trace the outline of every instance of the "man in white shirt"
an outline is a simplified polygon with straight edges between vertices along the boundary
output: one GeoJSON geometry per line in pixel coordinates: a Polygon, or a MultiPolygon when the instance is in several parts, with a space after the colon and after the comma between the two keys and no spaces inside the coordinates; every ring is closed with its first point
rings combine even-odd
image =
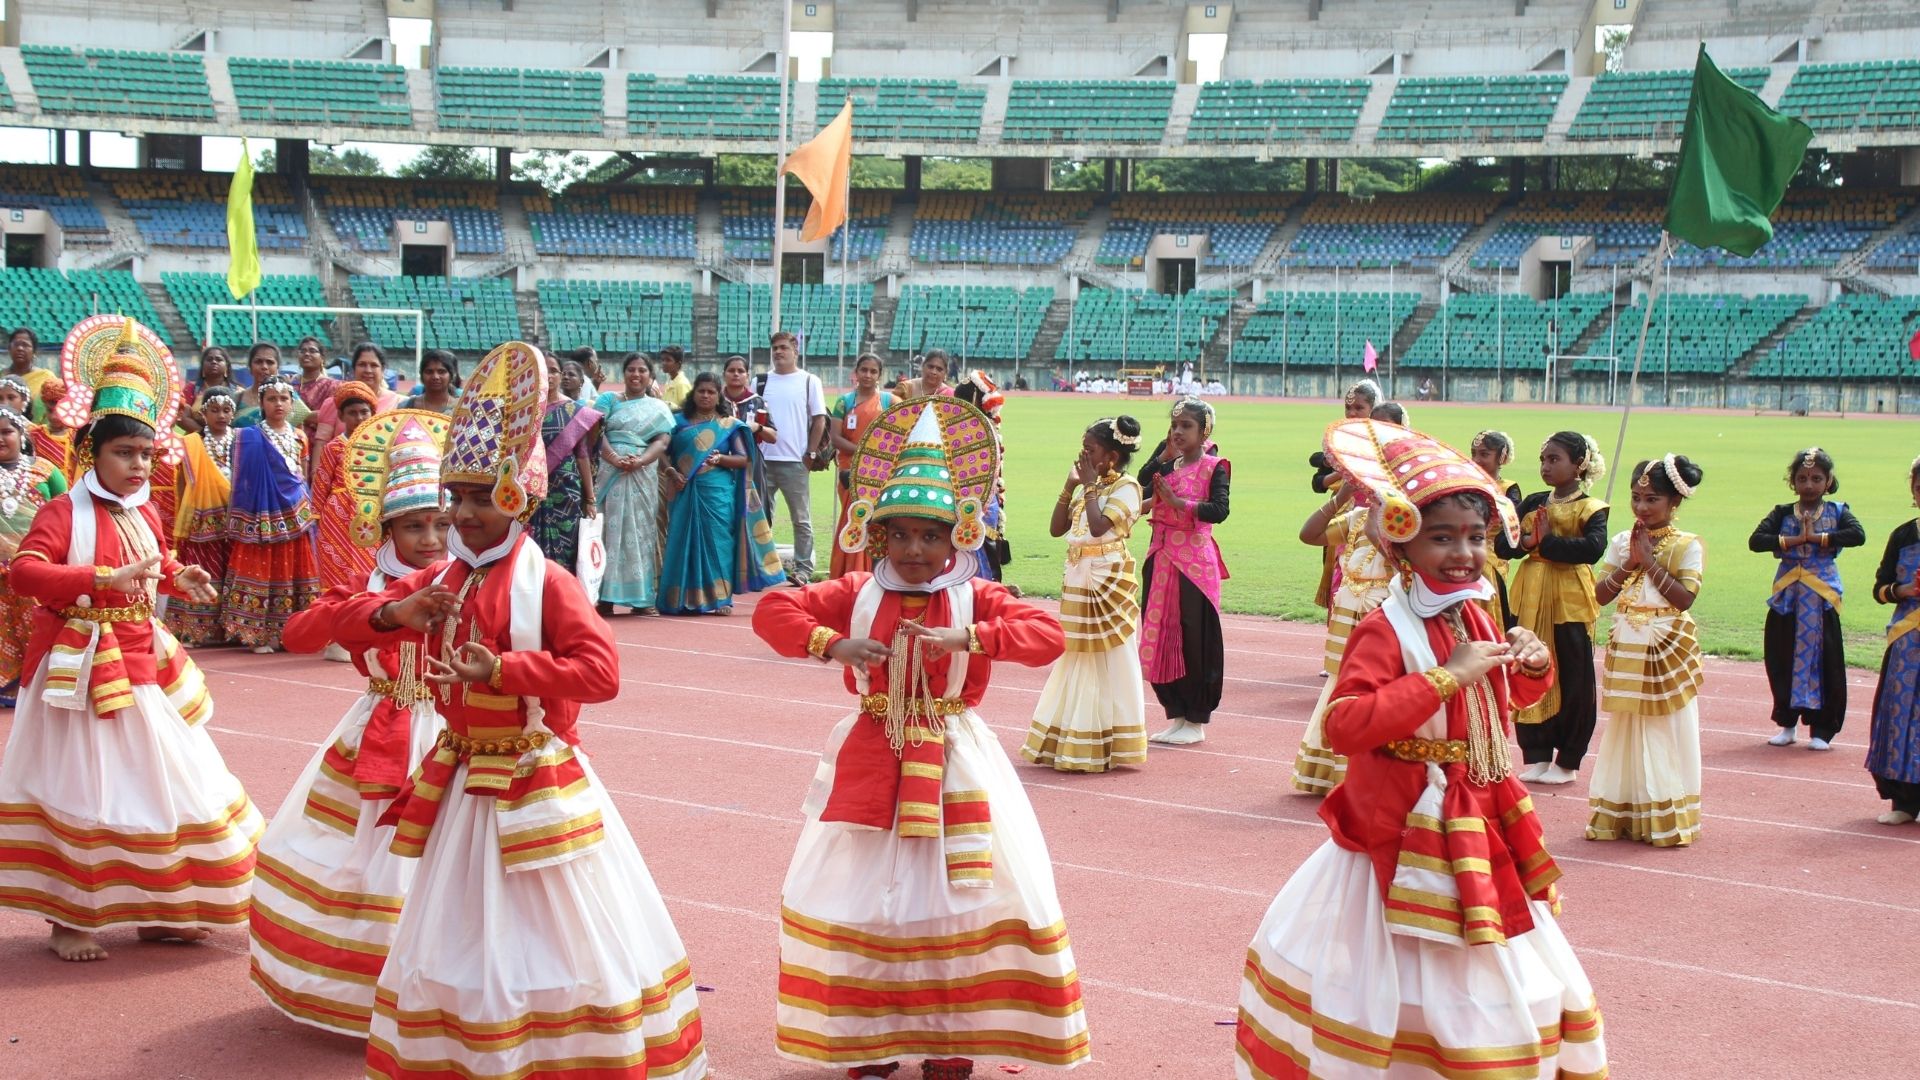
{"type": "Polygon", "coordinates": [[[796,338],[784,330],[770,336],[773,368],[765,377],[761,392],[778,439],[763,448],[769,482],[785,500],[794,524],[794,555],[788,582],[801,587],[812,579],[814,544],[810,504],[810,471],[826,468],[832,457],[826,435],[828,418],[821,380],[798,367],[796,338]]]}

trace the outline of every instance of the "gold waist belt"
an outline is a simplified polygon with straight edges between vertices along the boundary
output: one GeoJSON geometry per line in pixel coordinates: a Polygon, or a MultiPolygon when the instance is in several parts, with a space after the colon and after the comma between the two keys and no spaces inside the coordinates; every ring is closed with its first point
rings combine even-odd
{"type": "Polygon", "coordinates": [[[1467,762],[1469,755],[1469,743],[1463,740],[1434,740],[1418,738],[1406,738],[1387,743],[1382,749],[1399,760],[1419,763],[1430,762],[1442,764],[1467,762]]]}
{"type": "MultiPolygon", "coordinates": [[[[909,701],[907,708],[907,717],[918,718],[942,717],[962,715],[968,707],[962,698],[936,698],[936,699],[909,701]]],[[[888,695],[883,693],[861,695],[859,701],[862,714],[883,718],[888,715],[890,702],[888,695]]]]}
{"type": "Polygon", "coordinates": [[[450,729],[442,729],[437,742],[442,747],[451,748],[462,758],[478,755],[487,756],[516,755],[539,749],[549,740],[549,733],[538,731],[494,739],[476,739],[462,735],[450,729]]]}
{"type": "Polygon", "coordinates": [[[63,619],[87,621],[100,624],[145,622],[153,618],[154,610],[152,603],[143,601],[130,606],[120,607],[87,607],[75,606],[62,609],[60,614],[63,619]]]}
{"type": "Polygon", "coordinates": [[[1124,540],[1114,540],[1106,543],[1072,546],[1067,549],[1067,559],[1069,563],[1076,563],[1082,559],[1095,557],[1125,551],[1127,546],[1124,540]]]}
{"type": "Polygon", "coordinates": [[[431,699],[431,690],[427,685],[416,682],[405,685],[396,680],[376,677],[370,677],[368,681],[368,692],[384,697],[403,707],[431,699]]]}

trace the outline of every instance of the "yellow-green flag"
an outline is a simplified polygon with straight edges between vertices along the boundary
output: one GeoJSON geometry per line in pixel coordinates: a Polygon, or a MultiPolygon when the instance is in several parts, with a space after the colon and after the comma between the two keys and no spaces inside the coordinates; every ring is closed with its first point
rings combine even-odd
{"type": "Polygon", "coordinates": [[[230,262],[227,278],[230,291],[236,301],[244,298],[259,286],[262,279],[251,200],[254,172],[247,140],[243,137],[241,154],[235,169],[228,197],[227,216],[230,262]]]}

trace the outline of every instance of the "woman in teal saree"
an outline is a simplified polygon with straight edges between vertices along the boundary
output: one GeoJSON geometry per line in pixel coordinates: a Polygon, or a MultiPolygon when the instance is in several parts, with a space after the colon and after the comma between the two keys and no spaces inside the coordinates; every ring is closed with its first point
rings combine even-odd
{"type": "Polygon", "coordinates": [[[734,595],[769,588],[785,579],[759,492],[750,478],[756,447],[749,426],[732,416],[722,401],[719,379],[710,372],[697,375],[669,449],[669,489],[680,488],[671,505],[658,604],[661,614],[731,614],[734,595]]]}

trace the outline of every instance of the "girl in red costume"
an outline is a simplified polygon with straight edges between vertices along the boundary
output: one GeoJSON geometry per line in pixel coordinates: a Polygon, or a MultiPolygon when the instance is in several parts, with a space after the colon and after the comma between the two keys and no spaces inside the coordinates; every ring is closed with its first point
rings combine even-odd
{"type": "Polygon", "coordinates": [[[794,1060],[848,1067],[848,1077],[889,1076],[903,1057],[926,1057],[921,1074],[933,1080],[968,1077],[976,1060],[1071,1067],[1090,1055],[1080,990],[1044,839],[1008,755],[975,710],[988,686],[992,660],[1044,667],[1063,655],[1064,634],[1053,616],[1016,601],[1003,585],[977,578],[985,506],[999,457],[989,419],[971,404],[945,397],[910,401],[886,411],[868,430],[852,465],[852,500],[838,542],[846,549],[885,545],[872,573],[858,571],[796,591],[766,593],[755,610],[754,630],[781,655],[842,663],[859,706],[834,729],[804,808],[807,820],[783,887],[776,1050],[794,1060]]]}
{"type": "Polygon", "coordinates": [[[1505,737],[1512,709],[1539,699],[1553,679],[1550,653],[1525,627],[1501,633],[1481,605],[1493,589],[1483,576],[1489,525],[1497,520],[1510,541],[1516,530],[1513,508],[1486,473],[1449,446],[1396,425],[1361,418],[1334,425],[1325,436],[1326,455],[1375,508],[1386,550],[1402,567],[1381,607],[1363,618],[1348,641],[1325,726],[1330,746],[1349,760],[1346,780],[1329,794],[1320,812],[1334,835],[1297,870],[1272,904],[1248,951],[1240,997],[1236,1073],[1243,1080],[1342,1080],[1476,1076],[1602,1078],[1608,1073],[1599,1013],[1587,976],[1555,922],[1557,867],[1546,851],[1527,791],[1513,775],[1505,737]]]}

